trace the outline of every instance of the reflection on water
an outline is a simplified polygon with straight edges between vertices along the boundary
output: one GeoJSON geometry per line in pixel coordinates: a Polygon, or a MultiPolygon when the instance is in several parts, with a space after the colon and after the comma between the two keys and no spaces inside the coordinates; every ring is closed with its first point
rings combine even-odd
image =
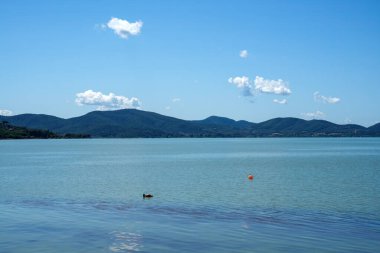
{"type": "Polygon", "coordinates": [[[110,233],[112,237],[110,238],[113,242],[111,246],[109,247],[110,251],[115,252],[123,252],[140,251],[143,246],[141,245],[142,237],[141,235],[135,233],[131,233],[118,231],[114,231],[110,233]]]}
{"type": "Polygon", "coordinates": [[[380,246],[380,222],[376,217],[362,216],[358,214],[346,214],[334,212],[319,212],[307,210],[266,209],[254,208],[233,208],[206,206],[199,207],[175,205],[164,205],[141,202],[133,204],[99,201],[84,202],[76,201],[46,200],[26,201],[4,203],[0,205],[0,211],[9,210],[2,213],[0,224],[2,235],[2,245],[4,249],[16,249],[3,252],[33,252],[28,248],[19,248],[22,244],[11,244],[15,237],[28,238],[27,242],[39,246],[35,252],[45,251],[54,245],[56,252],[63,252],[68,248],[76,252],[130,252],[134,251],[151,252],[175,252],[179,249],[183,252],[201,252],[215,252],[248,251],[252,249],[267,252],[307,252],[311,251],[334,252],[372,252],[380,246]]]}

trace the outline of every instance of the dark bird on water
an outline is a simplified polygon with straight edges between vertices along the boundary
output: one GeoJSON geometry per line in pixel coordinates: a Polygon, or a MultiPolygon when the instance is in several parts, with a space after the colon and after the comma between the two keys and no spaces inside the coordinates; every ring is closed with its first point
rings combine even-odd
{"type": "Polygon", "coordinates": [[[146,198],[151,198],[154,196],[151,194],[145,194],[144,192],[143,196],[144,200],[146,198]]]}

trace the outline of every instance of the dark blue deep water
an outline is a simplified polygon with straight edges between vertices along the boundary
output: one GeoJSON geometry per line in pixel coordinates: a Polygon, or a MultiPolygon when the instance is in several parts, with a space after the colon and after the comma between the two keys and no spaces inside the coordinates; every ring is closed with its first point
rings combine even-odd
{"type": "Polygon", "coordinates": [[[50,252],[286,252],[380,252],[380,138],[287,138],[281,139],[99,139],[77,140],[30,140],[0,141],[0,253],[50,252]],[[154,194],[154,198],[144,200],[141,195],[145,192],[154,194]],[[249,173],[256,175],[253,181],[246,179],[249,173]]]}

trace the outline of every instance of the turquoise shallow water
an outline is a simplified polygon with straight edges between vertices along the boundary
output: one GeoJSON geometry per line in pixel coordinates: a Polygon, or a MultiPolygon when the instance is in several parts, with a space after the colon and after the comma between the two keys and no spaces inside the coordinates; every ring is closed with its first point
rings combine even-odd
{"type": "Polygon", "coordinates": [[[117,139],[0,141],[0,252],[244,252],[380,252],[380,138],[297,138],[269,139],[117,139]],[[145,191],[154,194],[154,199],[143,200],[142,195],[145,191]],[[256,175],[253,181],[246,180],[249,173],[256,175]]]}

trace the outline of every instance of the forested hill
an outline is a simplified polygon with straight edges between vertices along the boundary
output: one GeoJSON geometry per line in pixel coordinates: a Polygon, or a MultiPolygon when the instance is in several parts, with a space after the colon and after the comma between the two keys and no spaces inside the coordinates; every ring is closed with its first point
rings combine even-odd
{"type": "Polygon", "coordinates": [[[306,120],[295,118],[277,118],[259,123],[254,123],[242,120],[238,121],[222,117],[212,116],[202,120],[183,120],[151,112],[133,109],[124,109],[113,111],[94,111],[79,117],[65,119],[43,114],[23,114],[12,116],[0,116],[0,121],[6,121],[15,126],[46,130],[59,134],[87,134],[93,137],[122,138],[126,138],[137,137],[141,138],[150,137],[307,137],[332,136],[336,137],[367,136],[380,136],[380,123],[368,128],[359,125],[351,124],[339,125],[323,120],[306,120]]]}
{"type": "Polygon", "coordinates": [[[29,128],[10,125],[9,123],[5,121],[1,121],[0,124],[0,139],[50,139],[55,138],[53,139],[60,138],[88,138],[89,136],[90,135],[76,134],[56,134],[48,130],[29,129],[29,128]]]}

